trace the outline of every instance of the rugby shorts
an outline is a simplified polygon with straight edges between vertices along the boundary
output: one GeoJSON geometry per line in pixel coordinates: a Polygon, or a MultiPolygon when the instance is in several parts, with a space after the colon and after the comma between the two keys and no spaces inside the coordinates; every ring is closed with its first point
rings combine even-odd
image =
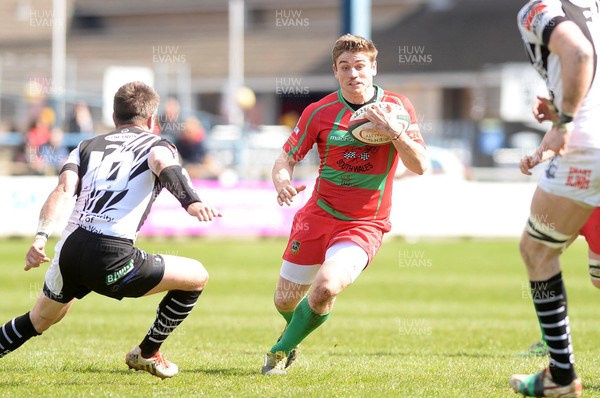
{"type": "Polygon", "coordinates": [[[368,221],[351,221],[336,219],[317,206],[309,204],[297,212],[294,218],[289,239],[283,256],[284,260],[301,265],[309,265],[320,264],[324,262],[327,249],[335,243],[345,241],[353,242],[364,250],[368,256],[367,266],[371,263],[382,243],[383,235],[391,229],[388,222],[376,220],[368,221]]]}
{"type": "Polygon", "coordinates": [[[120,300],[125,297],[141,297],[157,285],[161,281],[164,274],[164,259],[159,254],[149,254],[133,246],[133,242],[127,239],[102,235],[90,232],[81,228],[76,228],[73,232],[65,231],[61,240],[57,243],[54,257],[45,277],[44,291],[45,295],[53,300],[63,303],[68,303],[74,298],[81,299],[92,291],[113,298],[120,300]]]}
{"type": "Polygon", "coordinates": [[[566,197],[586,206],[595,207],[600,206],[600,149],[575,147],[570,147],[564,156],[556,156],[550,160],[541,176],[538,184],[540,188],[549,193],[559,196],[566,197]]]}

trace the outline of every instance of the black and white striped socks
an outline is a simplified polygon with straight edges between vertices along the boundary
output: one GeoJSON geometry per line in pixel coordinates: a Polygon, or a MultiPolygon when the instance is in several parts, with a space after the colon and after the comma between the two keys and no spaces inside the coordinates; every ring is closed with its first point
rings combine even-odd
{"type": "Polygon", "coordinates": [[[185,319],[191,312],[199,297],[202,291],[190,291],[174,290],[168,292],[159,305],[157,311],[157,316],[154,322],[140,346],[141,352],[143,357],[148,358],[154,355],[159,349],[161,345],[167,338],[185,319]]]}
{"type": "Polygon", "coordinates": [[[13,319],[5,323],[0,329],[0,358],[18,348],[32,337],[40,335],[35,329],[29,317],[29,311],[27,313],[21,316],[13,318],[13,319]]]}
{"type": "Polygon", "coordinates": [[[574,360],[569,323],[569,319],[567,313],[567,299],[561,272],[546,281],[530,281],[531,290],[533,301],[540,325],[550,352],[550,370],[554,381],[559,384],[566,385],[572,382],[576,377],[574,367],[574,360]]]}

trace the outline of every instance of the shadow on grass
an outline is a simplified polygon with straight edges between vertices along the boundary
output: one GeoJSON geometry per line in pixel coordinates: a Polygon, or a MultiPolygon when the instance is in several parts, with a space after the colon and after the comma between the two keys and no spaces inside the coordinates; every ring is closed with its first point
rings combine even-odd
{"type": "MultiPolygon", "coordinates": [[[[202,368],[200,367],[192,368],[187,367],[181,370],[179,375],[188,374],[202,374],[211,375],[234,376],[244,376],[253,375],[259,373],[258,371],[249,370],[245,370],[237,368],[202,368]]],[[[138,371],[131,369],[111,369],[109,370],[101,368],[88,367],[83,369],[68,369],[69,372],[76,373],[93,373],[104,374],[127,375],[143,374],[148,372],[142,371],[138,371]]]]}
{"type": "Polygon", "coordinates": [[[255,375],[260,374],[260,369],[255,370],[251,370],[236,368],[208,368],[210,369],[202,368],[196,368],[194,369],[185,369],[184,372],[187,373],[203,374],[208,375],[231,376],[251,376],[255,375]]]}
{"type": "MultiPolygon", "coordinates": [[[[111,368],[92,366],[78,367],[67,365],[63,365],[54,372],[59,373],[64,373],[65,375],[92,374],[101,376],[106,375],[122,376],[143,374],[148,372],[142,371],[138,371],[124,367],[116,366],[115,368],[111,368]]],[[[259,369],[255,370],[246,370],[238,368],[217,368],[188,367],[182,369],[180,374],[201,374],[210,375],[233,376],[250,376],[260,374],[259,369]]],[[[14,367],[12,370],[22,375],[31,373],[36,374],[41,370],[37,367],[14,367]]],[[[23,381],[4,381],[0,380],[0,389],[4,386],[12,386],[19,385],[23,381]]],[[[54,384],[88,384],[93,380],[81,381],[74,380],[66,383],[57,382],[54,384]]]]}
{"type": "Polygon", "coordinates": [[[365,352],[361,353],[351,352],[327,352],[327,356],[354,357],[366,356],[369,357],[373,356],[382,357],[406,357],[417,356],[421,357],[425,355],[429,357],[456,357],[479,358],[509,358],[514,357],[514,354],[501,354],[485,352],[429,352],[425,353],[413,351],[393,352],[375,351],[377,352],[365,352]]]}

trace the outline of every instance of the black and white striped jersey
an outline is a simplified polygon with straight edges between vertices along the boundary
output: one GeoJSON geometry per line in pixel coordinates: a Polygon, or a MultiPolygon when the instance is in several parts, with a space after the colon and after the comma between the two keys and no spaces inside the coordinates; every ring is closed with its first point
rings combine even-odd
{"type": "Polygon", "coordinates": [[[148,160],[151,148],[163,145],[172,151],[174,158],[178,158],[174,145],[158,136],[137,128],[124,128],[83,141],[71,153],[61,172],[65,170],[72,170],[78,173],[80,179],[75,205],[69,220],[68,228],[73,229],[79,227],[95,233],[135,240],[139,231],[149,212],[152,204],[162,188],[157,176],[149,169],[148,160]]]}
{"type": "Polygon", "coordinates": [[[546,82],[549,91],[555,106],[560,110],[563,97],[563,89],[561,77],[561,65],[559,57],[548,49],[548,45],[552,31],[561,23],[568,20],[572,21],[578,26],[594,47],[594,78],[583,104],[576,116],[572,134],[569,144],[571,146],[600,148],[600,134],[596,131],[600,125],[600,79],[597,66],[597,49],[600,44],[600,0],[535,0],[527,3],[518,13],[518,26],[525,45],[525,49],[532,64],[546,82]]]}

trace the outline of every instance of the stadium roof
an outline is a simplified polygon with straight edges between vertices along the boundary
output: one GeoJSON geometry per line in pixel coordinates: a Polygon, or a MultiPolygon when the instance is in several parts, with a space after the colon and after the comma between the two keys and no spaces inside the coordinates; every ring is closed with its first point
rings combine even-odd
{"type": "Polygon", "coordinates": [[[397,69],[422,72],[480,70],[487,65],[511,62],[526,62],[522,41],[517,29],[516,16],[519,9],[526,3],[522,0],[460,0],[444,3],[455,3],[438,9],[431,6],[423,6],[412,15],[408,16],[400,23],[382,31],[374,31],[373,37],[376,42],[387,42],[386,48],[392,48],[397,51],[385,51],[379,58],[379,67],[384,70],[397,69]],[[431,55],[431,62],[424,64],[405,62],[399,63],[401,47],[409,60],[411,50],[422,48],[425,54],[431,55]]]}
{"type": "MultiPolygon", "coordinates": [[[[519,9],[526,3],[522,0],[446,0],[435,1],[428,5],[422,5],[396,23],[379,30],[374,22],[372,38],[379,50],[378,65],[380,74],[409,72],[416,73],[472,71],[478,71],[489,65],[510,62],[526,62],[523,46],[517,29],[516,16],[519,9]]],[[[332,61],[327,59],[313,72],[329,70],[332,61]]]]}
{"type": "MultiPolygon", "coordinates": [[[[219,90],[227,74],[227,8],[225,0],[172,0],[167,13],[164,2],[105,0],[70,0],[69,13],[72,17],[67,40],[67,52],[80,89],[94,89],[102,78],[105,68],[110,65],[139,65],[174,70],[180,67],[188,68],[199,89],[206,91],[219,90]]],[[[487,65],[509,62],[526,62],[516,27],[516,13],[525,0],[431,0],[426,4],[420,0],[403,1],[373,0],[373,38],[381,52],[378,58],[380,74],[450,72],[480,70],[487,65]],[[417,51],[424,56],[426,62],[401,62],[400,55],[417,51]]],[[[266,80],[265,86],[273,86],[273,76],[331,76],[330,48],[341,31],[340,1],[307,0],[303,1],[246,0],[248,20],[245,36],[245,69],[247,78],[266,80]],[[277,11],[295,8],[300,20],[307,19],[307,25],[285,28],[277,25],[277,11]]],[[[22,73],[38,70],[40,75],[49,70],[38,61],[43,55],[49,60],[51,21],[51,2],[47,0],[31,0],[31,10],[20,10],[18,0],[8,0],[0,9],[3,20],[9,25],[11,34],[0,39],[0,55],[4,60],[3,80],[17,82],[22,73]],[[34,61],[26,61],[32,54],[36,54],[34,61]]]]}

